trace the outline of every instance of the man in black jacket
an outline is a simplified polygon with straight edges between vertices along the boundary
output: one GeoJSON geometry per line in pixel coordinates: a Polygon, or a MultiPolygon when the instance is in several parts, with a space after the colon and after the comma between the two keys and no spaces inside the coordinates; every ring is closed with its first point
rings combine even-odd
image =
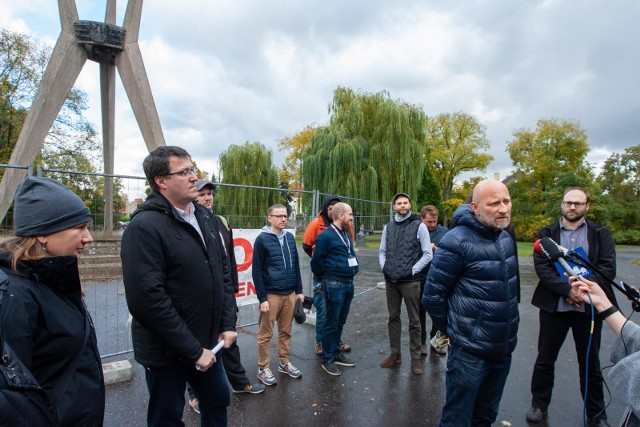
{"type": "Polygon", "coordinates": [[[145,159],[143,165],[147,180],[152,190],[145,203],[136,210],[123,236],[121,252],[124,282],[128,307],[133,317],[132,334],[135,359],[144,366],[147,385],[150,394],[147,421],[149,426],[183,425],[181,420],[184,407],[184,392],[187,381],[191,384],[199,401],[203,425],[227,425],[227,408],[230,398],[222,366],[211,349],[221,340],[227,349],[236,339],[235,325],[236,317],[230,271],[225,259],[218,226],[213,214],[193,201],[197,196],[196,179],[190,155],[181,147],[165,146],[152,151],[145,159]]]}
{"type": "MultiPolygon", "coordinates": [[[[554,365],[569,329],[572,329],[578,360],[581,392],[584,396],[585,382],[585,371],[591,326],[590,310],[564,277],[556,269],[553,263],[544,256],[534,252],[534,266],[540,280],[532,297],[532,304],[540,309],[539,315],[540,327],[538,343],[538,354],[534,367],[531,384],[532,406],[525,418],[530,422],[540,422],[546,416],[552,393],[554,382],[554,365]]],[[[541,229],[539,233],[539,238],[549,237],[562,246],[571,250],[583,248],[591,263],[610,279],[614,279],[616,274],[616,264],[615,243],[609,231],[606,227],[583,218],[589,209],[590,196],[584,188],[573,187],[565,191],[560,207],[562,216],[559,220],[541,229]]],[[[588,393],[586,402],[587,414],[590,426],[609,427],[605,410],[603,390],[603,379],[600,366],[599,353],[601,338],[602,320],[596,317],[593,329],[593,335],[588,358],[588,393]]],[[[611,287],[605,280],[598,280],[601,285],[613,295],[611,287]]]]}

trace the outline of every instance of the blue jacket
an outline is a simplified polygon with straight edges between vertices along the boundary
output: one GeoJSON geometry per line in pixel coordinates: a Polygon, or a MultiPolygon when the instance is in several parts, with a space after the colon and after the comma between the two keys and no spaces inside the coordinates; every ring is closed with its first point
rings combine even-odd
{"type": "Polygon", "coordinates": [[[465,350],[490,360],[499,360],[512,353],[516,345],[519,320],[517,292],[517,277],[518,263],[513,239],[507,232],[490,230],[479,221],[469,206],[465,205],[454,214],[457,226],[443,237],[435,253],[424,291],[422,302],[439,330],[445,330],[453,345],[458,345],[465,350]]]}
{"type": "Polygon", "coordinates": [[[310,264],[313,273],[319,281],[330,280],[334,280],[342,282],[351,282],[353,278],[358,272],[358,266],[350,267],[348,261],[349,257],[356,257],[353,242],[349,233],[340,230],[340,237],[338,234],[337,229],[329,226],[326,230],[319,234],[316,240],[316,244],[310,264]]]}
{"type": "Polygon", "coordinates": [[[282,245],[279,240],[279,236],[272,232],[269,226],[265,226],[260,235],[255,239],[252,266],[252,274],[257,296],[260,303],[267,301],[267,294],[275,294],[284,295],[292,293],[302,294],[302,283],[298,255],[293,234],[283,231],[282,245]]]}

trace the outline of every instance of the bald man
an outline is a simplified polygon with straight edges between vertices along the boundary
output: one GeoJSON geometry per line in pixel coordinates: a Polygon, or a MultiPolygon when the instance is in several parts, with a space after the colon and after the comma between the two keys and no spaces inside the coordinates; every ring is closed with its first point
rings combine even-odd
{"type": "Polygon", "coordinates": [[[511,364],[511,357],[516,345],[519,319],[518,306],[518,264],[514,240],[504,229],[510,224],[511,200],[507,186],[496,180],[486,180],[479,183],[474,189],[471,203],[459,206],[454,215],[455,228],[443,237],[434,256],[425,287],[422,302],[439,331],[450,337],[451,344],[446,375],[446,399],[439,426],[491,425],[497,417],[499,405],[511,364]]]}

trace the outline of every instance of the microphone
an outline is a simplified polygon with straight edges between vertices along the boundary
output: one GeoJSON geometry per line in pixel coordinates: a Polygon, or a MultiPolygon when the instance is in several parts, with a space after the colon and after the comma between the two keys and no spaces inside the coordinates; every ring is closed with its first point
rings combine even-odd
{"type": "Polygon", "coordinates": [[[545,237],[537,240],[534,244],[534,250],[539,253],[546,256],[549,259],[554,262],[558,262],[569,276],[578,276],[581,274],[575,271],[566,261],[564,258],[565,255],[564,248],[559,245],[549,237],[545,237]]]}

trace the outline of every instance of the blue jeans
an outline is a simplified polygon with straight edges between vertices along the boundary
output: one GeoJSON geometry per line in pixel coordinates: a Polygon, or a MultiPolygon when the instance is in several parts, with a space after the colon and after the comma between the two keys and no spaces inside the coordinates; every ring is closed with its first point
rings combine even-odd
{"type": "Polygon", "coordinates": [[[456,345],[451,345],[449,353],[446,376],[446,400],[440,423],[441,427],[458,426],[490,426],[496,419],[502,394],[511,365],[511,355],[497,361],[490,360],[477,356],[462,349],[456,345]]]}
{"type": "Polygon", "coordinates": [[[348,316],[352,299],[354,295],[354,287],[352,282],[341,282],[333,280],[327,280],[320,283],[323,288],[326,307],[326,321],[324,325],[324,331],[322,339],[323,351],[323,360],[334,360],[340,355],[340,345],[343,328],[348,316]]]}
{"type": "Polygon", "coordinates": [[[145,368],[145,375],[149,396],[147,419],[147,426],[184,426],[182,419],[185,402],[184,393],[187,382],[190,384],[198,399],[201,413],[201,426],[227,426],[227,407],[230,401],[230,393],[224,372],[222,360],[219,356],[217,362],[206,372],[197,371],[194,365],[174,365],[156,368],[145,368]]]}
{"type": "Polygon", "coordinates": [[[313,304],[316,309],[316,342],[322,342],[323,332],[326,320],[326,308],[324,294],[321,283],[314,276],[313,280],[314,290],[314,299],[313,304]]]}

